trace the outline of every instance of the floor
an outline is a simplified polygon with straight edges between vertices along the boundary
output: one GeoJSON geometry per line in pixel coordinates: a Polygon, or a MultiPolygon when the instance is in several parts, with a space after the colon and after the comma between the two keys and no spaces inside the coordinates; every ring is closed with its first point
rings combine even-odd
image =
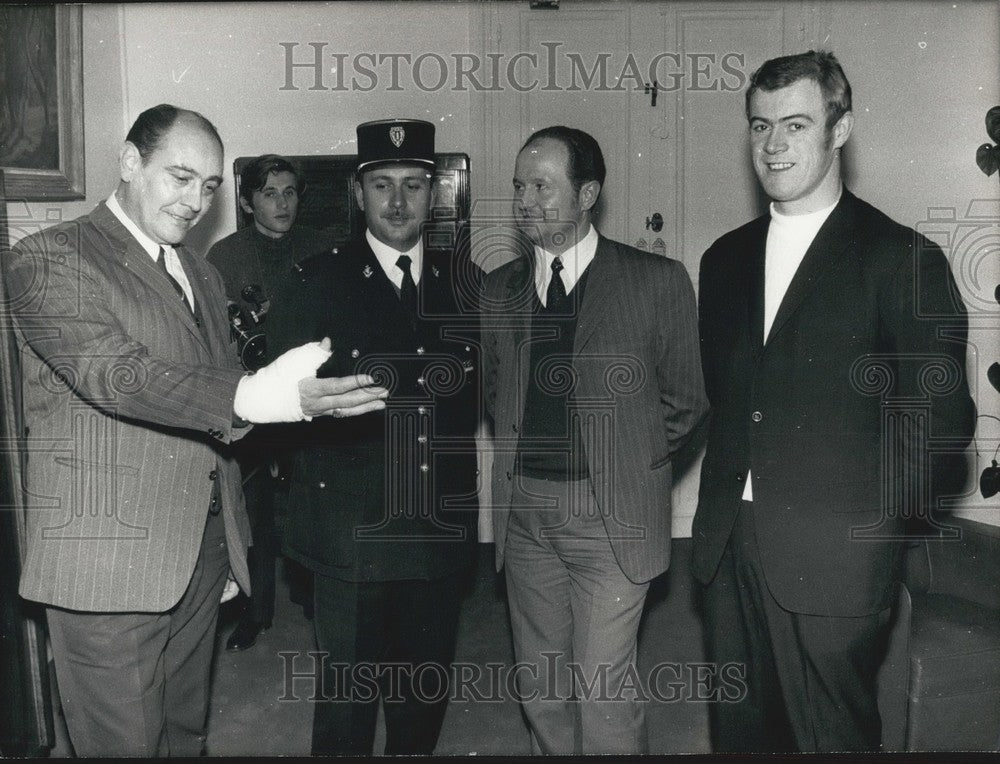
{"type": "MultiPolygon", "coordinates": [[[[287,585],[280,575],[274,624],[250,649],[237,653],[225,652],[224,643],[239,617],[231,606],[223,606],[218,635],[207,746],[210,756],[308,755],[313,707],[309,699],[312,683],[308,676],[313,662],[309,652],[315,650],[311,625],[300,608],[289,600],[287,585]]],[[[499,683],[490,680],[513,662],[508,619],[502,581],[492,570],[492,547],[483,544],[472,590],[463,605],[456,660],[480,667],[482,675],[475,679],[470,666],[466,688],[451,700],[436,753],[444,755],[528,755],[528,737],[516,699],[499,683]]],[[[648,597],[639,640],[639,674],[646,678],[659,665],[659,699],[651,698],[646,708],[651,753],[704,753],[709,750],[707,704],[699,698],[698,663],[703,660],[700,622],[695,612],[688,566],[690,539],[675,540],[671,569],[652,584],[648,597]]],[[[53,756],[67,755],[65,730],[59,730],[53,756]]],[[[380,733],[373,752],[380,753],[383,741],[380,733]]]]}

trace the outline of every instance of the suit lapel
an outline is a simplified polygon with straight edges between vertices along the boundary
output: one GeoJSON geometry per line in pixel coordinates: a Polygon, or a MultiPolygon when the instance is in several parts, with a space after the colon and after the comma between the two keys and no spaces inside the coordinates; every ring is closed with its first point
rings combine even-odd
{"type": "Polygon", "coordinates": [[[522,256],[514,263],[504,288],[500,296],[502,300],[501,313],[512,321],[512,358],[501,358],[500,363],[508,368],[518,370],[518,383],[515,388],[518,419],[523,414],[526,393],[530,377],[530,359],[523,356],[530,351],[527,342],[530,336],[530,327],[533,316],[538,305],[534,281],[534,257],[522,256]]]}
{"type": "MultiPolygon", "coordinates": [[[[215,318],[219,314],[219,306],[214,304],[219,301],[220,295],[209,294],[207,290],[207,279],[203,269],[203,264],[195,254],[185,246],[181,245],[175,248],[189,281],[194,299],[197,312],[200,316],[202,323],[198,334],[203,340],[213,355],[222,350],[209,338],[220,338],[226,336],[226,332],[215,326],[215,318]]],[[[187,308],[186,303],[181,303],[181,308],[187,308]]],[[[192,312],[188,311],[189,317],[192,312]]]]}
{"type": "MultiPolygon", "coordinates": [[[[205,340],[195,323],[194,318],[186,302],[179,299],[174,287],[149,255],[106,205],[103,201],[92,214],[92,220],[97,228],[104,234],[108,242],[116,252],[125,267],[163,297],[167,310],[175,315],[188,332],[204,345],[205,340]]],[[[187,260],[181,258],[197,301],[200,293],[195,288],[195,273],[198,269],[191,266],[187,260]]],[[[177,247],[178,255],[183,247],[177,247]]]]}
{"type": "Polygon", "coordinates": [[[766,241],[769,223],[768,217],[750,238],[747,252],[743,260],[745,268],[744,277],[746,285],[747,303],[751,348],[754,358],[759,357],[763,349],[764,304],[764,274],[766,241]]]}
{"type": "Polygon", "coordinates": [[[823,224],[805,254],[778,308],[769,336],[775,337],[834,264],[840,260],[839,254],[851,244],[854,234],[852,197],[845,189],[840,202],[823,224]]]}
{"type": "Polygon", "coordinates": [[[611,242],[602,236],[599,239],[595,255],[588,267],[588,274],[582,302],[577,306],[578,317],[574,347],[574,354],[579,354],[590,340],[602,322],[604,315],[614,303],[615,289],[620,288],[621,276],[614,264],[616,252],[611,242]]]}
{"type": "MultiPolygon", "coordinates": [[[[356,273],[361,292],[364,296],[360,303],[362,305],[375,305],[386,306],[386,312],[392,322],[408,319],[402,307],[398,292],[379,262],[367,240],[363,237],[356,248],[351,249],[357,253],[357,261],[351,267],[356,273]]],[[[418,294],[423,282],[423,277],[421,277],[421,286],[418,286],[418,294]]]]}

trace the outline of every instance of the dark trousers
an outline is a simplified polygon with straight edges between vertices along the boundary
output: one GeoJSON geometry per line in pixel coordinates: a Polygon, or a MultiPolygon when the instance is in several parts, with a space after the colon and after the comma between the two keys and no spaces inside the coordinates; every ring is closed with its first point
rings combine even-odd
{"type": "Polygon", "coordinates": [[[245,607],[245,616],[259,624],[271,624],[274,614],[276,580],[275,565],[278,549],[274,512],[275,480],[271,474],[269,465],[265,463],[243,484],[253,543],[248,554],[251,591],[245,607]]]}
{"type": "Polygon", "coordinates": [[[735,699],[731,702],[716,701],[709,706],[713,749],[718,752],[792,751],[821,752],[878,750],[880,743],[881,727],[877,704],[876,674],[883,658],[888,635],[890,610],[859,617],[831,617],[796,613],[783,609],[770,593],[764,578],[753,523],[753,503],[743,502],[717,576],[702,592],[708,659],[717,665],[743,664],[746,693],[733,692],[734,682],[721,693],[735,699]]]}
{"type": "Polygon", "coordinates": [[[448,700],[450,667],[454,654],[461,594],[461,573],[440,579],[350,583],[319,574],[315,576],[315,630],[319,650],[327,655],[324,661],[323,697],[315,702],[312,754],[345,754],[372,755],[378,708],[381,699],[386,729],[386,754],[432,754],[440,732],[448,700]],[[430,666],[413,671],[426,663],[430,666]]]}
{"type": "Polygon", "coordinates": [[[209,516],[191,583],[179,603],[166,613],[91,613],[47,607],[47,619],[57,679],[70,738],[78,757],[200,756],[204,751],[209,694],[210,672],[219,602],[229,567],[222,514],[209,516]]]}

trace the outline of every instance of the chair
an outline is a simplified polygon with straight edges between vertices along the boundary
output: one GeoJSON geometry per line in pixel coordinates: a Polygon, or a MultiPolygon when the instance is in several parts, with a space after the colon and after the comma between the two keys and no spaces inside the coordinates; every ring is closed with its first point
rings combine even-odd
{"type": "Polygon", "coordinates": [[[960,530],[960,538],[912,541],[906,548],[905,574],[885,661],[879,675],[879,704],[883,722],[883,749],[890,751],[983,751],[1000,749],[1000,528],[961,518],[949,517],[946,522],[960,530]]]}

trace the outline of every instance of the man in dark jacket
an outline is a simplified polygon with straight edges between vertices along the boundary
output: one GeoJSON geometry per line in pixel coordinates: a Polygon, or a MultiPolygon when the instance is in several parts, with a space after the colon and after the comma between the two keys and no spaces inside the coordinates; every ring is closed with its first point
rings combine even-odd
{"type": "MultiPolygon", "coordinates": [[[[222,274],[231,311],[240,310],[236,317],[246,337],[264,338],[240,343],[242,361],[251,369],[291,347],[288,338],[267,323],[266,316],[275,300],[297,301],[298,263],[315,255],[332,256],[334,237],[330,231],[320,231],[296,222],[300,197],[305,187],[298,170],[289,160],[274,154],[264,154],[250,161],[240,172],[239,203],[249,225],[215,243],[206,257],[222,274]]],[[[243,473],[243,484],[253,541],[248,558],[251,586],[240,621],[226,642],[227,651],[241,651],[254,645],[260,632],[271,627],[274,609],[277,538],[274,515],[276,491],[280,485],[280,470],[286,467],[296,431],[294,427],[276,425],[258,428],[240,443],[237,454],[243,473]]],[[[293,600],[304,578],[292,569],[293,600]]]]}
{"type": "Polygon", "coordinates": [[[705,382],[713,413],[693,530],[693,571],[704,586],[709,658],[717,664],[746,664],[748,694],[738,702],[713,704],[713,740],[716,750],[774,750],[829,751],[877,749],[881,740],[875,681],[899,578],[900,551],[908,520],[922,522],[924,531],[937,532],[926,497],[948,491],[943,479],[961,472],[953,457],[970,439],[975,419],[965,373],[966,314],[942,250],[843,188],[840,153],[853,128],[850,85],[833,54],[812,52],[769,60],[752,76],[746,102],[753,166],[771,202],[770,213],[721,237],[705,254],[701,264],[699,313],[705,382]],[[948,444],[940,454],[930,454],[932,438],[948,444]]]}
{"type": "Polygon", "coordinates": [[[448,683],[463,583],[473,556],[477,481],[474,436],[478,418],[478,321],[473,308],[478,297],[478,268],[452,250],[434,251],[423,234],[430,215],[434,156],[432,124],[415,120],[387,120],[358,126],[359,161],[354,188],[366,222],[365,236],[333,257],[316,257],[302,264],[303,297],[297,309],[314,323],[308,337],[333,332],[334,354],[318,374],[370,372],[392,389],[386,413],[362,417],[345,427],[308,424],[293,474],[284,552],[315,572],[315,627],[318,646],[325,655],[325,697],[316,703],[312,751],[318,754],[372,754],[379,699],[383,700],[388,754],[431,754],[446,710],[448,683]]]}

